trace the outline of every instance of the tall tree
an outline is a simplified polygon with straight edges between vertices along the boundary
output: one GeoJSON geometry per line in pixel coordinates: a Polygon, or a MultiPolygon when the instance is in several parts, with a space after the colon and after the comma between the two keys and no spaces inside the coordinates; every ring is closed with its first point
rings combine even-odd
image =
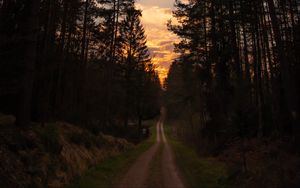
{"type": "Polygon", "coordinates": [[[35,67],[36,60],[37,37],[38,29],[38,15],[40,2],[37,0],[33,0],[26,3],[24,9],[24,19],[22,23],[20,23],[20,30],[21,34],[20,39],[24,46],[19,50],[24,49],[24,51],[18,51],[21,55],[18,63],[23,64],[22,67],[20,86],[19,99],[19,104],[17,116],[17,126],[26,126],[30,124],[32,108],[32,92],[33,88],[35,67]]]}
{"type": "MultiPolygon", "coordinates": [[[[149,117],[158,111],[158,98],[160,91],[160,85],[158,77],[150,58],[143,27],[140,21],[141,11],[136,10],[134,0],[53,0],[37,1],[33,0],[29,2],[23,1],[0,1],[0,68],[0,97],[0,110],[17,115],[17,121],[19,125],[28,125],[32,120],[44,123],[48,121],[61,120],[83,124],[89,129],[96,132],[117,129],[119,123],[129,116],[130,120],[141,122],[145,117],[149,117]],[[132,100],[128,103],[123,97],[128,89],[128,98],[135,97],[139,100],[132,100]],[[129,90],[124,83],[129,84],[129,90]],[[15,101],[19,101],[18,107],[15,101]],[[128,115],[125,109],[129,109],[128,115]]],[[[117,136],[126,136],[125,132],[117,136]]]]}
{"type": "Polygon", "coordinates": [[[202,139],[208,139],[218,147],[236,136],[243,139],[254,136],[262,137],[270,135],[274,131],[281,131],[281,134],[288,134],[297,135],[299,131],[296,125],[298,120],[298,100],[296,86],[299,82],[295,73],[297,69],[296,55],[291,48],[291,44],[296,44],[292,34],[299,23],[299,18],[295,14],[299,8],[299,3],[292,1],[257,0],[253,1],[239,0],[226,0],[183,1],[177,0],[175,5],[176,9],[173,15],[177,22],[167,24],[170,30],[182,40],[174,46],[179,57],[174,63],[170,70],[169,77],[166,82],[166,101],[171,118],[176,117],[187,122],[183,128],[190,140],[195,130],[195,124],[198,124],[198,134],[194,134],[192,141],[196,142],[202,139]],[[178,113],[173,105],[178,105],[185,109],[183,113],[178,113]],[[174,74],[180,78],[174,79],[174,74]],[[190,105],[191,101],[197,106],[190,105]],[[197,115],[200,119],[194,119],[197,115]]]}
{"type": "MultiPolygon", "coordinates": [[[[126,16],[120,27],[120,34],[122,38],[121,42],[123,51],[124,59],[124,69],[125,81],[124,85],[125,93],[125,105],[130,107],[130,104],[134,104],[134,112],[135,110],[139,119],[139,127],[141,127],[142,112],[141,105],[142,96],[144,91],[145,80],[145,76],[147,76],[146,70],[147,66],[150,62],[150,55],[148,49],[146,45],[146,39],[143,27],[140,20],[141,15],[141,11],[134,8],[136,7],[129,7],[126,12],[126,16]]],[[[128,120],[130,113],[129,108],[125,108],[125,121],[124,123],[127,128],[128,125],[128,120]]]]}

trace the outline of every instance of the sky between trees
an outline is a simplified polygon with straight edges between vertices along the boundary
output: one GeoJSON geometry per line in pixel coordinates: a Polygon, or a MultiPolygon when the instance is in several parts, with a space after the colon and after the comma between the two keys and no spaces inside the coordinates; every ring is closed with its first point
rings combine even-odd
{"type": "Polygon", "coordinates": [[[173,51],[173,43],[179,40],[173,33],[168,31],[166,25],[168,20],[172,18],[172,11],[175,0],[137,0],[137,7],[141,9],[143,13],[142,21],[145,28],[146,33],[148,42],[147,43],[150,51],[153,56],[153,63],[157,65],[157,70],[159,73],[162,82],[167,76],[168,71],[171,63],[176,56],[176,55],[173,51]]]}

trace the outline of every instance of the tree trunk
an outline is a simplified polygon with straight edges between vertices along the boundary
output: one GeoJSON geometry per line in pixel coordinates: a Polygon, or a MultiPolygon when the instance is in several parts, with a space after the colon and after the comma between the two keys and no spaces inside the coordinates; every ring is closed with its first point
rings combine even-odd
{"type": "Polygon", "coordinates": [[[79,93],[79,105],[81,114],[85,122],[87,115],[86,96],[86,77],[87,59],[86,57],[88,49],[87,38],[87,24],[88,14],[89,0],[86,0],[84,9],[83,28],[83,33],[81,47],[81,63],[79,73],[80,82],[79,85],[80,90],[79,93]]]}
{"type": "Polygon", "coordinates": [[[62,77],[64,68],[65,54],[65,43],[66,39],[67,19],[67,15],[69,11],[69,5],[70,5],[69,1],[64,1],[63,7],[64,9],[62,19],[61,28],[60,41],[58,49],[59,58],[57,68],[58,66],[58,73],[56,87],[56,94],[55,105],[57,112],[56,116],[60,117],[63,116],[63,108],[62,106],[66,103],[63,103],[62,98],[64,90],[62,86],[62,77]]]}
{"type": "Polygon", "coordinates": [[[294,130],[299,129],[297,124],[298,120],[298,98],[295,96],[296,92],[294,91],[296,87],[293,87],[293,82],[291,78],[290,77],[289,68],[289,64],[288,59],[286,55],[283,42],[281,36],[280,28],[278,19],[275,10],[274,0],[267,0],[268,7],[270,12],[271,22],[274,34],[274,38],[276,43],[275,53],[277,54],[278,59],[280,63],[281,78],[282,86],[284,93],[284,98],[286,102],[288,110],[288,114],[294,130]]]}
{"type": "Polygon", "coordinates": [[[20,58],[20,63],[24,65],[24,70],[21,76],[20,88],[19,97],[19,106],[17,116],[16,124],[21,127],[28,126],[31,120],[32,102],[32,92],[33,88],[34,76],[36,56],[37,41],[38,21],[39,21],[38,16],[40,1],[38,0],[32,0],[29,2],[27,2],[25,6],[28,10],[28,14],[26,19],[22,25],[21,24],[21,29],[25,36],[23,41],[24,47],[24,54],[22,58],[20,58]]]}
{"type": "MultiPolygon", "coordinates": [[[[241,87],[240,86],[242,77],[241,72],[240,57],[239,50],[236,39],[237,39],[236,26],[235,27],[234,16],[234,5],[232,0],[230,0],[229,5],[229,12],[230,16],[229,20],[231,33],[231,38],[232,54],[234,61],[235,65],[235,69],[237,78],[238,87],[241,87]]],[[[239,91],[240,88],[238,88],[239,91]]]]}

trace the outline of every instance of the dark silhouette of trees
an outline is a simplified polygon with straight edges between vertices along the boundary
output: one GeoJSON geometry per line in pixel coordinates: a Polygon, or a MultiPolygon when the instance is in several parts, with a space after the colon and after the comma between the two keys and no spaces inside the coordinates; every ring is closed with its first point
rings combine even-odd
{"type": "Polygon", "coordinates": [[[121,22],[120,29],[120,35],[122,36],[121,43],[122,48],[124,51],[120,54],[123,54],[122,60],[123,58],[124,73],[125,105],[126,106],[125,121],[124,123],[127,128],[128,124],[128,118],[134,114],[138,116],[139,121],[139,127],[141,127],[141,122],[143,118],[143,101],[148,100],[144,97],[145,91],[146,81],[157,75],[149,75],[148,72],[152,70],[147,70],[151,63],[150,55],[146,45],[146,38],[144,33],[144,29],[140,21],[141,11],[137,10],[133,7],[126,10],[125,19],[121,22]],[[129,108],[129,106],[133,106],[133,109],[129,108]]]}
{"type": "Polygon", "coordinates": [[[296,51],[299,47],[299,1],[289,1],[265,0],[264,1],[230,0],[223,1],[211,0],[195,1],[191,0],[185,3],[183,1],[177,0],[174,16],[177,20],[177,24],[171,22],[168,24],[169,30],[179,36],[181,40],[176,46],[176,50],[180,55],[171,67],[168,78],[165,83],[166,91],[165,95],[168,112],[170,118],[180,117],[187,125],[181,128],[186,133],[185,137],[204,145],[204,140],[210,140],[208,149],[221,148],[227,143],[237,138],[242,140],[255,137],[259,138],[269,136],[276,132],[282,136],[289,135],[296,141],[299,134],[299,80],[299,56],[296,51]]]}
{"type": "Polygon", "coordinates": [[[146,44],[143,26],[140,22],[141,11],[136,9],[133,0],[83,0],[69,1],[65,0],[27,1],[0,1],[0,71],[1,75],[0,88],[0,111],[16,114],[18,126],[28,126],[31,121],[45,122],[59,120],[63,120],[85,125],[89,129],[96,131],[113,128],[125,121],[141,122],[141,120],[151,117],[159,111],[158,97],[160,92],[160,85],[157,73],[154,70],[146,44]]]}
{"type": "Polygon", "coordinates": [[[17,63],[21,65],[22,69],[20,77],[20,90],[18,94],[18,111],[16,116],[18,121],[16,122],[18,126],[27,126],[30,122],[30,111],[32,104],[31,104],[34,79],[35,63],[36,59],[37,37],[38,19],[39,1],[37,0],[33,0],[27,3],[23,8],[24,14],[23,16],[25,17],[19,25],[20,39],[22,51],[18,60],[17,59],[17,63]]]}

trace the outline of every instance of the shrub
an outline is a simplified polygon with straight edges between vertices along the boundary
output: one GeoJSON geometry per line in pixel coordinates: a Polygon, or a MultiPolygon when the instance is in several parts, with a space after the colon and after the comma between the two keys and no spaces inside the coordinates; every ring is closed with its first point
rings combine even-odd
{"type": "Polygon", "coordinates": [[[88,131],[82,131],[84,132],[79,132],[73,133],[69,135],[69,140],[73,143],[79,145],[83,145],[88,148],[92,147],[93,145],[99,147],[103,146],[104,142],[105,142],[102,136],[101,135],[97,136],[93,134],[88,131]]]}
{"type": "Polygon", "coordinates": [[[45,127],[42,128],[37,131],[41,139],[41,141],[44,146],[46,150],[54,154],[59,153],[60,153],[61,149],[61,145],[59,142],[59,133],[58,128],[56,124],[46,124],[45,127]]]}

